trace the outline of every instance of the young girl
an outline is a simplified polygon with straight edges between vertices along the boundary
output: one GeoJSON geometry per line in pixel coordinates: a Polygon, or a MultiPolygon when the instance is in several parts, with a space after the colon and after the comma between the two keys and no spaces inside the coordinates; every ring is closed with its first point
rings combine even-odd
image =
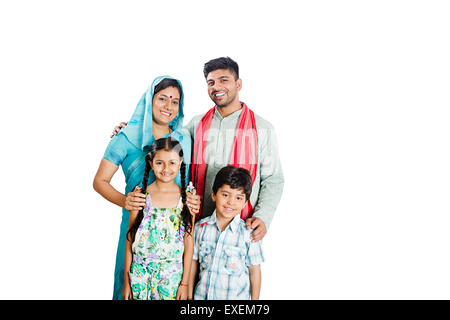
{"type": "Polygon", "coordinates": [[[174,139],[169,137],[156,140],[150,147],[149,152],[146,156],[146,164],[143,182],[142,193],[146,193],[146,205],[144,209],[137,211],[130,211],[129,228],[125,250],[125,265],[123,295],[123,299],[155,300],[188,299],[188,283],[193,251],[193,236],[194,217],[190,212],[186,203],[185,178],[186,171],[183,159],[183,153],[180,143],[174,139]],[[147,186],[148,177],[152,168],[156,178],[155,182],[147,186]],[[181,175],[181,189],[174,180],[179,170],[181,175]]]}

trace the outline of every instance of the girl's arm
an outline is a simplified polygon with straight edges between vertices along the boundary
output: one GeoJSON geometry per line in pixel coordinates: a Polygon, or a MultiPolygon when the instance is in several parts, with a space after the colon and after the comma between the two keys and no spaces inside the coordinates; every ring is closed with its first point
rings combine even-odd
{"type": "Polygon", "coordinates": [[[126,196],[115,189],[110,183],[112,178],[117,171],[119,167],[110,161],[103,158],[100,164],[97,172],[93,182],[93,188],[106,199],[111,202],[127,210],[140,210],[145,204],[145,195],[139,192],[131,192],[126,196]]]}
{"type": "Polygon", "coordinates": [[[183,276],[177,294],[177,300],[185,300],[188,298],[189,286],[189,280],[191,272],[192,259],[193,253],[193,248],[194,242],[193,237],[195,221],[195,217],[193,215],[192,220],[192,226],[190,234],[186,232],[184,236],[184,243],[183,266],[183,276]]]}
{"type": "MultiPolygon", "coordinates": [[[[131,300],[132,298],[131,286],[130,284],[129,273],[133,259],[132,254],[132,243],[128,238],[128,236],[127,236],[125,248],[125,256],[124,271],[124,275],[123,296],[124,300],[131,300]]],[[[134,211],[130,211],[129,226],[129,228],[133,225],[136,219],[138,213],[138,209],[134,211]]]]}
{"type": "Polygon", "coordinates": [[[261,270],[260,265],[255,265],[253,266],[249,266],[250,288],[251,286],[251,299],[254,300],[259,300],[260,291],[261,285],[261,270]]]}
{"type": "Polygon", "coordinates": [[[192,262],[189,280],[188,291],[188,300],[192,300],[193,298],[194,286],[195,280],[197,276],[197,272],[198,268],[199,265],[198,260],[192,260],[192,262]]]}

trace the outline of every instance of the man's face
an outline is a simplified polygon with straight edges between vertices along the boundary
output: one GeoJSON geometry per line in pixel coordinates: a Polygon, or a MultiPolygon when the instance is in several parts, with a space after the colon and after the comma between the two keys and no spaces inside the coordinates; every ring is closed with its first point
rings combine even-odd
{"type": "Polygon", "coordinates": [[[206,80],[207,80],[208,92],[210,97],[218,107],[225,107],[231,104],[235,103],[239,103],[239,98],[238,93],[241,89],[242,83],[241,79],[236,80],[233,72],[227,69],[219,69],[208,73],[206,80]]]}

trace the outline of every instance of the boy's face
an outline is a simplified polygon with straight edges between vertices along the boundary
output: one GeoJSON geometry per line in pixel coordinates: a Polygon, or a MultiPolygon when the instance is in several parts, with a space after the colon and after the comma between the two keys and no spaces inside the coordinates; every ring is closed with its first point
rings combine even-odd
{"type": "Polygon", "coordinates": [[[218,189],[216,194],[212,193],[212,198],[216,205],[216,214],[224,218],[233,218],[236,214],[240,214],[241,210],[242,210],[246,203],[246,197],[243,188],[235,189],[231,188],[229,185],[225,184],[218,189]]]}

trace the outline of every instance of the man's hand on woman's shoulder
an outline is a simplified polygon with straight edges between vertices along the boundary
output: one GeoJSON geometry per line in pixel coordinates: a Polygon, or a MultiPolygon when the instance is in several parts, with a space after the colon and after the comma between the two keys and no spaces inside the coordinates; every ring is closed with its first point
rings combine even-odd
{"type": "Polygon", "coordinates": [[[128,123],[129,122],[121,122],[118,126],[114,127],[114,129],[111,136],[109,137],[111,138],[120,132],[120,130],[126,127],[128,123]]]}

